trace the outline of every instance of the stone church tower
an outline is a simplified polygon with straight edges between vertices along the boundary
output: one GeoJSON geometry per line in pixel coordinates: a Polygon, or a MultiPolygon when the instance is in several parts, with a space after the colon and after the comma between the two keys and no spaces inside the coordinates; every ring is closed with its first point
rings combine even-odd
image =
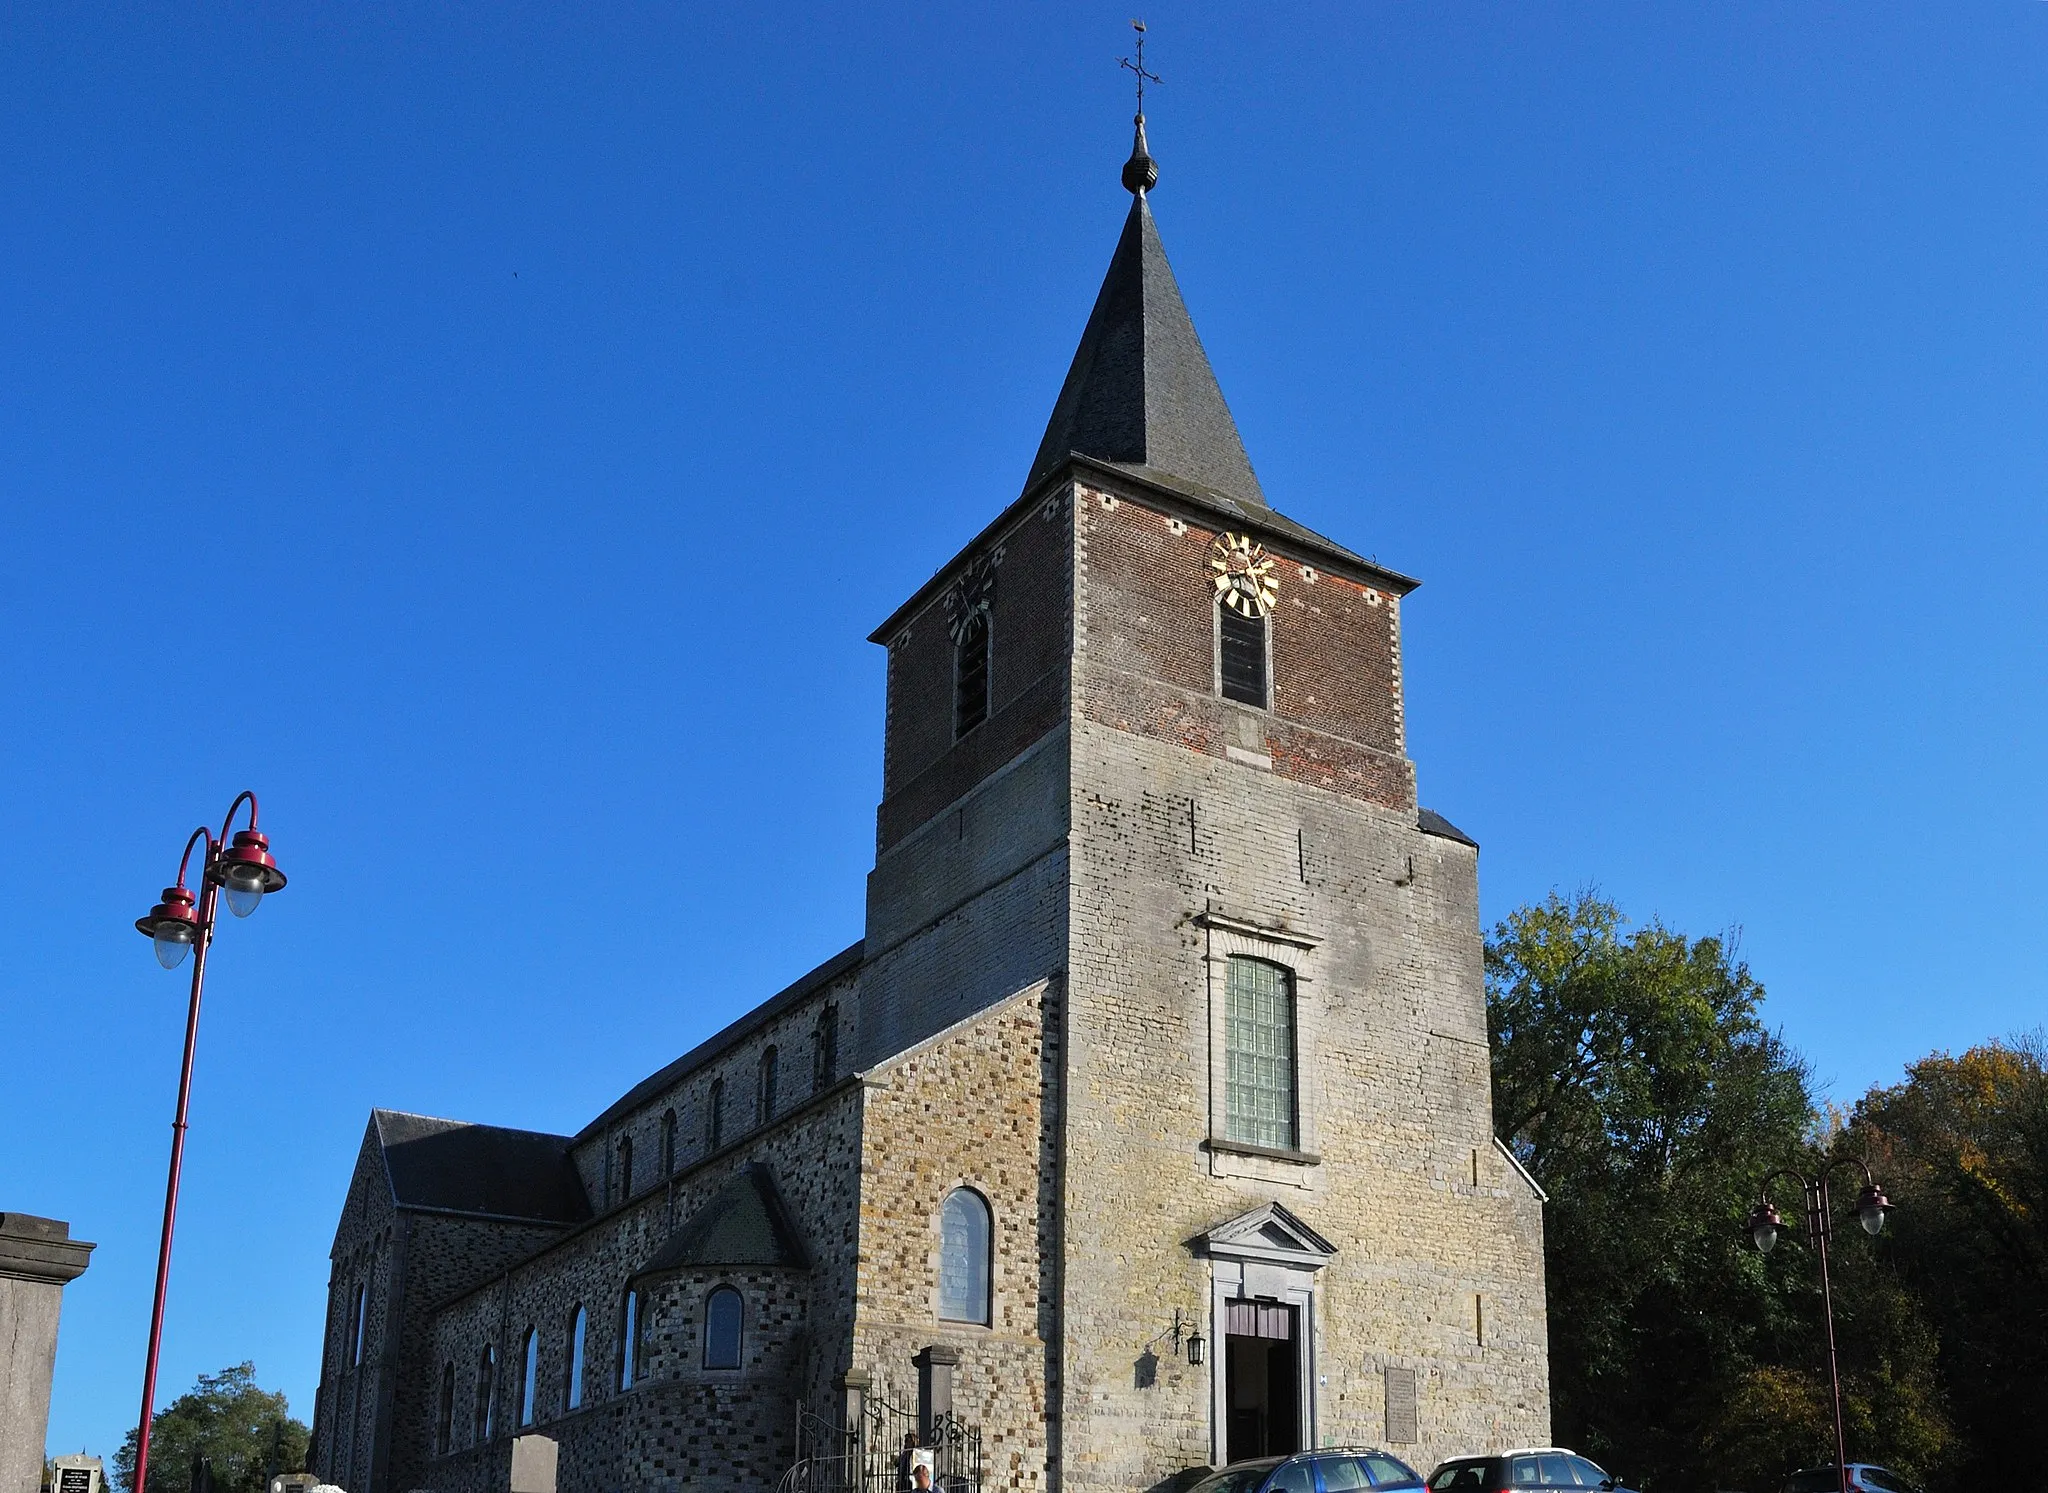
{"type": "Polygon", "coordinates": [[[884,780],[864,939],[635,1088],[573,1138],[375,1112],[336,1234],[315,1468],[355,1493],[504,1493],[511,1435],[528,1426],[560,1442],[563,1493],[711,1485],[771,1488],[800,1457],[871,1456],[908,1421],[973,1439],[981,1487],[1144,1490],[1240,1456],[1326,1445],[1381,1445],[1426,1470],[1439,1456],[1548,1438],[1541,1194],[1492,1135],[1474,842],[1417,802],[1404,730],[1399,611],[1415,583],[1282,516],[1267,503],[1180,296],[1146,198],[1157,177],[1141,128],[1124,180],[1135,199],[1022,494],[872,635],[889,652],[884,780]]]}

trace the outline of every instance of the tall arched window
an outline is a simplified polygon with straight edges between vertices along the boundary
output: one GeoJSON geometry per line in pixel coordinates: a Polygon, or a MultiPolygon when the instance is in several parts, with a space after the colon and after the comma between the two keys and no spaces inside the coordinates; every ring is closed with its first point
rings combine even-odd
{"type": "Polygon", "coordinates": [[[475,1440],[479,1445],[488,1442],[494,1434],[495,1373],[496,1365],[494,1346],[485,1345],[479,1359],[473,1422],[475,1440]]]}
{"type": "Polygon", "coordinates": [[[741,1365],[742,1329],[742,1300],[739,1292],[731,1287],[720,1287],[711,1293],[706,1303],[704,1366],[708,1369],[738,1369],[741,1365]]]}
{"type": "Polygon", "coordinates": [[[675,1111],[672,1107],[664,1112],[661,1130],[661,1153],[662,1173],[664,1178],[672,1176],[676,1165],[677,1119],[675,1111]]]}
{"type": "Polygon", "coordinates": [[[1268,703],[1267,652],[1267,619],[1262,615],[1246,615],[1228,604],[1219,603],[1219,666],[1221,693],[1225,698],[1264,709],[1268,703]]]}
{"type": "Polygon", "coordinates": [[[642,1309],[641,1292],[636,1288],[629,1288],[625,1293],[621,1306],[618,1345],[618,1365],[617,1382],[620,1390],[630,1389],[638,1379],[639,1369],[640,1323],[642,1309]]]}
{"type": "Polygon", "coordinates": [[[363,1361],[366,1341],[367,1323],[367,1282],[357,1285],[352,1309],[353,1319],[351,1357],[351,1366],[359,1366],[363,1361]]]}
{"type": "Polygon", "coordinates": [[[535,1421],[538,1357],[538,1337],[536,1328],[528,1328],[524,1338],[519,1404],[518,1424],[522,1427],[531,1426],[535,1421]]]}
{"type": "Polygon", "coordinates": [[[757,1125],[765,1127],[773,1120],[777,1105],[777,1088],[779,1061],[778,1048],[772,1044],[763,1051],[759,1061],[757,1104],[757,1125]]]}
{"type": "Polygon", "coordinates": [[[1225,1008],[1226,1075],[1226,1138],[1289,1151],[1297,1148],[1298,1124],[1295,1002],[1291,974],[1285,967],[1258,959],[1233,954],[1228,963],[1225,1008]]]}
{"type": "Polygon", "coordinates": [[[567,1377],[564,1400],[566,1408],[571,1411],[581,1408],[583,1401],[583,1388],[585,1369],[585,1345],[587,1321],[585,1310],[579,1305],[574,1312],[570,1329],[567,1377]]]}
{"type": "Polygon", "coordinates": [[[633,1145],[630,1135],[620,1138],[617,1148],[619,1181],[619,1197],[621,1201],[629,1200],[633,1195],[633,1145]]]}
{"type": "Polygon", "coordinates": [[[986,609],[977,609],[958,624],[955,660],[955,735],[958,740],[984,721],[989,713],[990,649],[990,630],[986,609]]]}
{"type": "Polygon", "coordinates": [[[455,1364],[451,1361],[445,1363],[441,1381],[436,1421],[435,1446],[437,1455],[447,1455],[452,1448],[453,1425],[455,1401],[455,1364]]]}
{"type": "Polygon", "coordinates": [[[724,1085],[722,1077],[713,1080],[709,1087],[706,1102],[706,1138],[707,1154],[721,1149],[723,1134],[724,1085]]]}
{"type": "Polygon", "coordinates": [[[944,1320],[988,1324],[990,1320],[990,1265],[991,1219],[987,1202],[972,1189],[960,1188],[949,1194],[942,1205],[938,1316],[944,1320]]]}

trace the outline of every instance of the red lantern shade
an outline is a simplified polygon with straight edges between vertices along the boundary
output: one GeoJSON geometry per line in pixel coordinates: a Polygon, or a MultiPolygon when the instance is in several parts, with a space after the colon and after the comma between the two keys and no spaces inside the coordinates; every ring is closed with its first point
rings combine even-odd
{"type": "Polygon", "coordinates": [[[231,910],[236,916],[245,917],[253,912],[264,896],[286,886],[286,879],[270,854],[266,837],[255,828],[236,832],[231,844],[216,855],[206,872],[207,878],[223,889],[231,910]]]}

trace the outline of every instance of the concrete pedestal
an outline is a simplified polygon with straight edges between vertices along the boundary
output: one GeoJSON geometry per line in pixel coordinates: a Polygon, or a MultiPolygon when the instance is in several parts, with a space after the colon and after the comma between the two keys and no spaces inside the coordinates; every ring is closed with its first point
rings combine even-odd
{"type": "Polygon", "coordinates": [[[70,1240],[68,1223],[19,1213],[0,1213],[0,1493],[38,1493],[42,1476],[62,1289],[85,1270],[94,1244],[70,1240]]]}

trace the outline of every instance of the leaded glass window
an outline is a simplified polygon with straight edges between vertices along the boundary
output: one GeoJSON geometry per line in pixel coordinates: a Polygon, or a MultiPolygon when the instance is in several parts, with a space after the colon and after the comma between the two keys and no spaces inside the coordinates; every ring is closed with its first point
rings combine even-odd
{"type": "Polygon", "coordinates": [[[565,1405],[568,1410],[576,1410],[582,1407],[586,1366],[585,1359],[587,1317],[583,1308],[579,1305],[574,1312],[570,1332],[570,1345],[565,1392],[565,1405]]]}
{"type": "Polygon", "coordinates": [[[1281,966],[1242,956],[1229,958],[1225,1008],[1226,1044],[1226,1139],[1292,1151],[1297,1145],[1297,1107],[1294,997],[1289,972],[1281,966]]]}
{"type": "Polygon", "coordinates": [[[942,1206],[938,1315],[941,1319],[986,1324],[990,1321],[989,1267],[991,1224],[988,1205],[976,1192],[963,1188],[950,1193],[942,1206]]]}

